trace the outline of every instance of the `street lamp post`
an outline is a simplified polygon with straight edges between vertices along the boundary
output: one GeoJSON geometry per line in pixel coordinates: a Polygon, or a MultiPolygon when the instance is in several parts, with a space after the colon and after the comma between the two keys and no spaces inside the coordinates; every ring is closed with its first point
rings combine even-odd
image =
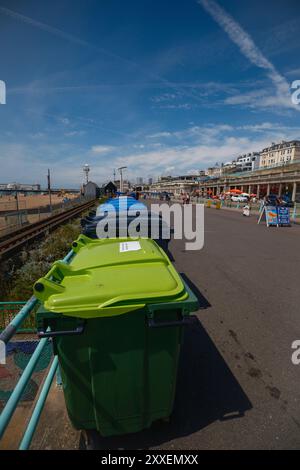
{"type": "Polygon", "coordinates": [[[118,168],[118,170],[120,173],[120,192],[123,192],[123,170],[128,168],[125,166],[122,167],[118,168]]]}
{"type": "Polygon", "coordinates": [[[48,185],[49,201],[49,205],[50,213],[52,213],[52,205],[51,188],[51,184],[50,169],[48,169],[47,180],[48,185]]]}
{"type": "Polygon", "coordinates": [[[15,200],[16,198],[16,208],[17,214],[18,224],[21,225],[21,218],[19,204],[18,195],[18,191],[16,188],[15,200]]]}
{"type": "Polygon", "coordinates": [[[85,184],[88,184],[89,180],[89,176],[90,168],[88,164],[86,164],[83,166],[83,170],[85,177],[85,184]]]}

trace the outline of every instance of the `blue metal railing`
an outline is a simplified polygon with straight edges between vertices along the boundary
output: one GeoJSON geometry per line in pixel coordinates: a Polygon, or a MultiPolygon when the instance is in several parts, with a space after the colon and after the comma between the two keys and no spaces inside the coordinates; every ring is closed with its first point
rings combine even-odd
{"type": "MultiPolygon", "coordinates": [[[[49,340],[47,337],[40,340],[40,341],[23,372],[15,388],[7,402],[0,416],[0,439],[1,439],[9,424],[25,389],[28,384],[31,377],[45,347],[49,340]]],[[[28,424],[24,432],[22,440],[19,449],[24,450],[28,449],[34,434],[50,388],[53,378],[58,367],[58,360],[55,356],[41,390],[34,409],[28,424]]],[[[0,340],[7,344],[33,310],[39,303],[38,299],[34,296],[32,296],[10,323],[0,334],[0,340]]],[[[71,250],[63,260],[67,264],[75,253],[71,250]]]]}
{"type": "Polygon", "coordinates": [[[34,308],[39,302],[38,299],[33,296],[29,299],[29,300],[22,308],[19,313],[15,316],[9,324],[0,334],[0,340],[2,340],[6,345],[8,342],[17,331],[23,323],[25,320],[30,314],[34,308]]]}
{"type": "Polygon", "coordinates": [[[54,376],[58,368],[58,358],[56,355],[53,360],[47,376],[37,401],[29,422],[25,431],[21,442],[18,450],[27,450],[30,445],[35,431],[38,424],[39,420],[41,414],[49,392],[54,376]]]}
{"type": "Polygon", "coordinates": [[[42,352],[48,341],[48,338],[43,338],[39,343],[35,350],[30,359],[20,378],[8,400],[0,416],[0,437],[1,439],[6,429],[19,402],[32,375],[40,357],[42,352]]]}

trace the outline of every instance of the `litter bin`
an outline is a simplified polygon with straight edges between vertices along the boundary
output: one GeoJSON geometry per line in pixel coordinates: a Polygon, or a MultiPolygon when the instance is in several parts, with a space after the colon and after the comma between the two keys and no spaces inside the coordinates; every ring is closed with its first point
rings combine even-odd
{"type": "Polygon", "coordinates": [[[147,208],[144,204],[137,201],[133,198],[125,196],[127,197],[124,197],[109,199],[106,202],[99,205],[96,210],[90,211],[88,215],[81,219],[81,226],[83,227],[87,224],[93,221],[96,217],[105,215],[112,213],[117,213],[127,211],[143,212],[147,212],[147,208]]]}
{"type": "Polygon", "coordinates": [[[197,299],[180,277],[165,254],[152,239],[110,239],[92,240],[79,238],[73,250],[77,253],[68,265],[60,261],[55,262],[48,274],[34,284],[34,293],[43,303],[37,314],[38,333],[40,337],[53,336],[54,353],[58,355],[67,410],[74,427],[83,430],[97,430],[103,437],[137,432],[150,426],[153,421],[169,418],[172,411],[176,385],[177,367],[183,326],[191,320],[190,313],[198,308],[197,299]]]}
{"type": "MultiPolygon", "coordinates": [[[[157,242],[160,247],[167,251],[170,240],[170,227],[159,214],[149,212],[145,215],[142,215],[138,217],[125,215],[121,211],[117,216],[112,225],[113,231],[113,237],[119,237],[121,232],[121,236],[151,238],[157,242]],[[136,233],[130,233],[130,226],[136,233]]],[[[82,233],[86,236],[93,239],[99,238],[97,231],[97,224],[104,220],[108,223],[104,228],[104,237],[112,237],[109,233],[109,223],[110,217],[103,216],[101,217],[97,217],[93,220],[83,226],[82,233]]]]}
{"type": "Polygon", "coordinates": [[[139,211],[143,211],[147,210],[147,207],[142,203],[135,201],[137,200],[131,200],[133,201],[110,203],[106,203],[101,205],[97,208],[96,215],[101,215],[105,213],[106,212],[118,212],[131,209],[132,210],[139,211]]]}
{"type": "Polygon", "coordinates": [[[93,215],[89,215],[81,219],[80,223],[81,223],[82,228],[89,224],[97,222],[102,219],[106,217],[123,217],[127,216],[129,217],[134,215],[139,216],[141,215],[146,216],[149,212],[145,205],[139,203],[126,209],[119,210],[119,206],[112,206],[107,204],[102,207],[97,213],[93,215]]]}

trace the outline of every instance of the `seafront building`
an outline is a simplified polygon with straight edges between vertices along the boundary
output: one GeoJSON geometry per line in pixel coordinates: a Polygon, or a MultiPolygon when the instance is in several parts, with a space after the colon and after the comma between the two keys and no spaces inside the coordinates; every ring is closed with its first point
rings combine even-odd
{"type": "Polygon", "coordinates": [[[260,168],[267,167],[278,165],[281,165],[295,161],[300,159],[300,140],[295,140],[293,141],[283,141],[278,144],[273,143],[270,147],[263,149],[260,156],[260,168]]]}
{"type": "Polygon", "coordinates": [[[37,183],[33,184],[25,184],[13,182],[14,183],[6,183],[0,184],[0,190],[7,190],[34,191],[40,191],[41,189],[41,185],[37,183]]]}
{"type": "Polygon", "coordinates": [[[294,201],[300,202],[300,141],[294,140],[289,142],[283,141],[279,144],[273,144],[260,152],[254,152],[242,155],[233,161],[211,167],[204,171],[202,170],[196,175],[186,175],[174,177],[169,176],[161,178],[148,189],[152,192],[161,192],[166,191],[178,196],[184,192],[196,193],[202,195],[218,195],[232,189],[237,189],[250,194],[256,194],[259,199],[271,193],[276,194],[280,196],[284,194],[288,196],[294,201]]]}
{"type": "Polygon", "coordinates": [[[252,152],[242,155],[241,155],[237,158],[236,163],[236,167],[237,171],[252,171],[258,169],[260,166],[260,153],[258,152],[252,152]]]}

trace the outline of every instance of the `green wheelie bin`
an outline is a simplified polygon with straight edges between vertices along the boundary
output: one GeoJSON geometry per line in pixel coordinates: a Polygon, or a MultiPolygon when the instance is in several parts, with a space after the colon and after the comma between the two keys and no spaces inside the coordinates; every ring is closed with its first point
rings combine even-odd
{"type": "Polygon", "coordinates": [[[198,309],[197,299],[181,278],[162,249],[152,239],[90,239],[81,235],[73,244],[74,256],[69,264],[59,261],[55,262],[47,275],[34,284],[34,293],[43,303],[37,314],[38,333],[40,337],[51,336],[53,340],[54,353],[58,355],[67,410],[74,428],[84,430],[96,430],[103,436],[112,436],[136,432],[150,426],[153,421],[169,418],[172,411],[176,386],[177,369],[183,326],[191,320],[190,313],[198,309]]]}

